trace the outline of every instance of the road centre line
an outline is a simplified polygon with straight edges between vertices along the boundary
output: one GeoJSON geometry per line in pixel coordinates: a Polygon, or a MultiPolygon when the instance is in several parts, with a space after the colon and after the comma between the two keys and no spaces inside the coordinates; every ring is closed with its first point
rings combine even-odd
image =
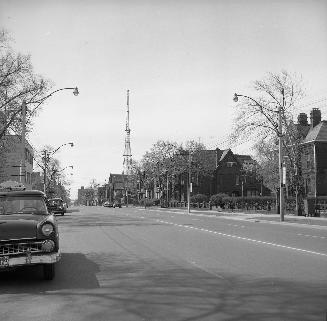
{"type": "Polygon", "coordinates": [[[178,227],[188,228],[190,229],[207,232],[215,234],[226,237],[235,238],[233,239],[243,240],[255,243],[266,245],[270,245],[270,246],[282,248],[305,253],[317,255],[327,257],[327,254],[298,248],[293,247],[276,243],[258,240],[240,236],[209,230],[201,228],[197,228],[197,227],[180,224],[170,222],[157,219],[158,222],[171,225],[178,227]]]}

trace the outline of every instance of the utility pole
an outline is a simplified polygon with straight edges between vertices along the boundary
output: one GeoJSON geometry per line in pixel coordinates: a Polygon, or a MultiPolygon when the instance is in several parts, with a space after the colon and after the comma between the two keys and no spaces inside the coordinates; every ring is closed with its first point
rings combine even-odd
{"type": "Polygon", "coordinates": [[[27,183],[26,182],[26,162],[25,145],[26,125],[26,103],[27,102],[23,101],[22,106],[22,123],[21,142],[21,150],[22,148],[21,155],[21,165],[20,182],[23,184],[27,183]]]}
{"type": "Polygon", "coordinates": [[[283,183],[283,148],[282,143],[283,145],[282,136],[282,117],[281,119],[282,108],[280,105],[278,108],[278,126],[279,146],[279,174],[280,182],[279,186],[280,190],[279,189],[280,197],[280,221],[284,221],[284,202],[283,183]]]}
{"type": "Polygon", "coordinates": [[[46,188],[47,180],[46,176],[47,178],[47,157],[48,159],[47,151],[45,150],[43,151],[44,157],[44,166],[43,170],[44,172],[44,182],[43,186],[44,184],[43,190],[44,188],[44,193],[46,193],[46,188]]]}
{"type": "Polygon", "coordinates": [[[168,171],[167,169],[166,176],[167,174],[166,179],[166,197],[167,207],[169,207],[169,180],[168,171]]]}
{"type": "Polygon", "coordinates": [[[189,150],[188,155],[188,182],[187,195],[188,209],[188,213],[189,215],[191,211],[190,208],[190,197],[192,185],[191,178],[191,154],[189,150]]]}

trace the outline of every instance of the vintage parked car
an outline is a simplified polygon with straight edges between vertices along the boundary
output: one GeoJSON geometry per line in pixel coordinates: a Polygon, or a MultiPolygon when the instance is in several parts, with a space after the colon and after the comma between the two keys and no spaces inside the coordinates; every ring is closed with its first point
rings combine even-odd
{"type": "Polygon", "coordinates": [[[103,207],[113,207],[113,203],[108,201],[107,201],[103,203],[103,207]]]}
{"type": "Polygon", "coordinates": [[[59,241],[58,226],[55,218],[53,214],[48,212],[45,195],[42,191],[28,190],[0,190],[0,272],[6,270],[21,266],[38,265],[42,265],[44,278],[51,281],[55,275],[55,263],[60,260],[59,241]]]}
{"type": "Polygon", "coordinates": [[[119,207],[117,208],[121,208],[122,207],[121,202],[116,200],[113,205],[114,208],[119,207]]]}
{"type": "Polygon", "coordinates": [[[59,213],[63,216],[66,212],[66,208],[65,204],[61,198],[51,198],[53,199],[48,199],[48,208],[51,212],[55,214],[55,213],[59,213]]]}

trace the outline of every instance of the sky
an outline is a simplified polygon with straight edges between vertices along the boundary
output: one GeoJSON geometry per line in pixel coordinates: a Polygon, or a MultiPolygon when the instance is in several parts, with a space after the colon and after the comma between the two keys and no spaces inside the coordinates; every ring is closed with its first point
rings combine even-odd
{"type": "MultiPolygon", "coordinates": [[[[303,112],[309,113],[313,107],[321,108],[323,120],[327,118],[327,1],[321,0],[230,0],[181,0],[177,1],[141,0],[73,0],[68,1],[28,0],[0,0],[0,27],[8,30],[14,40],[13,47],[18,52],[30,54],[35,72],[52,81],[54,90],[77,85],[80,93],[76,98],[70,90],[60,91],[47,100],[34,122],[33,130],[27,138],[37,152],[47,145],[56,148],[62,146],[54,156],[59,159],[62,168],[73,165],[73,171],[69,168],[65,172],[71,181],[71,196],[76,199],[78,188],[88,185],[93,178],[102,185],[111,173],[122,173],[125,135],[126,107],[126,92],[130,90],[130,121],[132,158],[139,161],[157,140],[175,141],[181,143],[191,140],[202,142],[209,148],[227,148],[226,139],[231,131],[235,114],[235,104],[232,99],[235,92],[246,95],[253,95],[252,82],[261,79],[269,72],[277,73],[283,70],[302,76],[306,95],[301,107],[303,112]],[[75,146],[63,145],[72,141],[75,146]]],[[[250,153],[248,145],[231,147],[234,152],[246,154],[250,153]]]]}

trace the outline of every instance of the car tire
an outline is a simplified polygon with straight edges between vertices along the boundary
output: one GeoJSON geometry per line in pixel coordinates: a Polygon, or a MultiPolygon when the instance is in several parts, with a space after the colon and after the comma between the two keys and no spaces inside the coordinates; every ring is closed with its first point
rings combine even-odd
{"type": "Polygon", "coordinates": [[[65,212],[62,212],[61,215],[61,216],[65,216],[64,215],[65,212]]]}
{"type": "Polygon", "coordinates": [[[52,264],[44,264],[43,267],[43,271],[44,279],[47,280],[52,280],[54,278],[55,274],[55,266],[52,262],[52,264]]]}

